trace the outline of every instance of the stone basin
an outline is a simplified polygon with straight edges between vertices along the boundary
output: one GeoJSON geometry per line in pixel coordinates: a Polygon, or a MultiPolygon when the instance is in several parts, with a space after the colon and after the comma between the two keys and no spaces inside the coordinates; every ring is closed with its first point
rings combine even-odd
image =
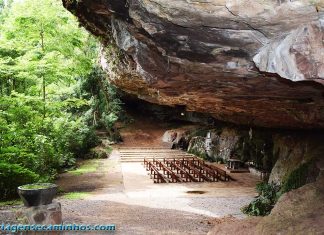
{"type": "Polygon", "coordinates": [[[21,186],[18,187],[18,193],[24,204],[27,207],[37,206],[51,204],[53,199],[57,192],[58,188],[59,187],[55,184],[47,183],[38,183],[34,184],[29,184],[21,186]]]}

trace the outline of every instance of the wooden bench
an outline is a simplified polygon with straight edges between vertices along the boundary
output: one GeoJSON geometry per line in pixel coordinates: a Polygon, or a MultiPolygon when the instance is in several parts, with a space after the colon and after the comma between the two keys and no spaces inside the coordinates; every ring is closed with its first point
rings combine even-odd
{"type": "Polygon", "coordinates": [[[192,176],[189,172],[179,166],[176,162],[172,161],[165,160],[165,162],[171,169],[172,170],[176,170],[178,175],[179,173],[182,179],[184,179],[185,182],[197,182],[197,179],[192,176]]]}
{"type": "Polygon", "coordinates": [[[159,167],[160,170],[162,170],[164,175],[169,179],[170,179],[172,183],[179,182],[183,182],[183,180],[170,169],[162,162],[158,160],[154,159],[153,161],[153,165],[154,164],[158,167],[159,167]]]}
{"type": "Polygon", "coordinates": [[[223,181],[228,181],[230,180],[230,176],[226,173],[226,171],[219,168],[213,165],[208,164],[204,164],[207,165],[205,166],[211,169],[215,169],[213,170],[217,171],[218,174],[220,178],[219,179],[223,181]]]}
{"type": "Polygon", "coordinates": [[[172,183],[181,182],[201,182],[208,181],[206,182],[228,181],[231,179],[227,172],[211,164],[207,164],[202,160],[196,157],[184,158],[172,157],[174,158],[163,158],[163,160],[155,159],[156,158],[150,159],[144,158],[144,166],[149,173],[153,179],[155,183],[164,183],[168,182],[172,183]]]}
{"type": "Polygon", "coordinates": [[[196,168],[190,164],[189,164],[185,162],[177,161],[176,160],[177,164],[186,169],[189,171],[189,174],[192,174],[193,177],[199,180],[198,181],[198,182],[202,182],[204,181],[211,182],[211,181],[208,177],[204,175],[202,170],[196,168]]]}
{"type": "Polygon", "coordinates": [[[190,163],[194,166],[199,169],[203,170],[208,178],[209,178],[214,182],[216,182],[221,178],[217,171],[214,169],[209,168],[204,165],[197,165],[193,162],[194,163],[190,163]]]}
{"type": "Polygon", "coordinates": [[[168,182],[163,175],[163,173],[162,175],[154,165],[152,162],[148,161],[147,162],[145,158],[144,160],[144,164],[146,164],[146,170],[150,172],[149,173],[151,177],[152,178],[153,178],[154,183],[166,183],[168,182]]]}

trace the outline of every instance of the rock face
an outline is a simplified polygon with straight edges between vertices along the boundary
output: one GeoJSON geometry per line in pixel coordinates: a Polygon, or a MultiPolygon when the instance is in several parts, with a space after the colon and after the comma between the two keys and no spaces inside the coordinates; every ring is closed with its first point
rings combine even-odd
{"type": "MultiPolygon", "coordinates": [[[[299,27],[288,34],[282,36],[261,48],[260,51],[253,59],[257,67],[262,71],[264,71],[278,74],[282,77],[294,81],[310,80],[324,77],[324,66],[323,62],[324,58],[323,41],[322,43],[323,33],[321,30],[321,25],[319,24],[307,24],[299,27]]],[[[319,79],[318,82],[322,82],[319,79]]]]}
{"type": "Polygon", "coordinates": [[[216,225],[214,229],[208,233],[208,235],[225,234],[223,235],[232,234],[257,235],[262,234],[322,234],[324,230],[324,225],[322,221],[324,220],[324,206],[323,202],[324,198],[324,183],[323,164],[321,162],[322,170],[315,182],[305,185],[299,189],[293,190],[281,196],[279,200],[271,212],[270,216],[260,217],[250,217],[246,219],[233,221],[229,223],[223,223],[216,225]]]}
{"type": "MultiPolygon", "coordinates": [[[[307,163],[311,161],[315,163],[323,159],[324,147],[322,143],[323,139],[323,135],[305,134],[296,134],[289,133],[291,134],[275,134],[273,137],[273,152],[274,156],[278,159],[275,164],[272,170],[270,175],[269,182],[272,182],[278,185],[282,184],[288,178],[291,173],[303,164],[307,163]]],[[[312,181],[312,174],[318,174],[317,170],[314,172],[309,172],[307,181],[312,181]]]]}
{"type": "Polygon", "coordinates": [[[191,111],[206,113],[220,120],[241,124],[269,127],[298,128],[324,128],[324,120],[323,82],[324,76],[324,50],[323,46],[324,18],[323,2],[304,0],[289,1],[281,0],[277,1],[271,0],[260,1],[242,0],[87,0],[63,0],[64,6],[78,17],[82,25],[94,34],[100,37],[104,43],[101,62],[108,74],[108,78],[123,90],[149,102],[173,106],[182,106],[191,111]]]}
{"type": "Polygon", "coordinates": [[[206,138],[201,136],[196,136],[192,138],[191,139],[188,148],[188,152],[191,153],[195,154],[196,156],[200,156],[205,158],[206,152],[206,138]]]}
{"type": "Polygon", "coordinates": [[[259,170],[269,173],[271,172],[269,181],[278,185],[282,185],[290,176],[292,172],[296,170],[304,164],[308,164],[307,182],[312,182],[318,173],[318,169],[313,165],[323,158],[324,150],[324,145],[322,144],[324,137],[323,133],[311,131],[287,131],[256,129],[249,129],[243,128],[222,126],[210,128],[205,126],[188,126],[180,128],[166,131],[163,137],[163,142],[168,142],[177,148],[181,148],[196,155],[211,161],[226,161],[230,158],[237,158],[245,162],[250,162],[251,166],[259,170]]]}
{"type": "Polygon", "coordinates": [[[238,133],[238,131],[232,128],[225,128],[220,129],[216,129],[205,131],[207,135],[201,136],[196,136],[190,139],[189,145],[187,150],[198,155],[198,156],[202,156],[207,155],[209,160],[216,161],[226,161],[231,158],[235,155],[235,149],[236,151],[238,141],[241,137],[242,133],[238,133]],[[210,139],[210,143],[208,145],[208,139],[210,139]]]}
{"type": "Polygon", "coordinates": [[[227,128],[224,128],[219,136],[215,133],[211,133],[213,138],[214,146],[219,146],[213,150],[214,156],[213,156],[215,159],[220,158],[226,160],[227,160],[233,157],[233,153],[235,149],[237,146],[238,141],[241,136],[240,135],[236,130],[227,128]],[[217,144],[218,141],[218,145],[217,144]]]}
{"type": "MultiPolygon", "coordinates": [[[[180,128],[166,131],[163,137],[163,141],[171,144],[175,148],[180,148],[210,161],[225,162],[230,158],[237,158],[245,162],[249,162],[257,169],[270,173],[278,157],[274,156],[272,132],[258,129],[250,129],[234,127],[220,126],[211,128],[207,126],[186,126],[180,128]]],[[[292,151],[293,146],[287,146],[286,151],[292,151]]],[[[284,169],[286,168],[283,168],[279,170],[280,175],[284,169]]],[[[275,153],[279,155],[285,151],[281,151],[280,153],[275,153]]],[[[315,146],[320,146],[317,142],[315,146]]]]}

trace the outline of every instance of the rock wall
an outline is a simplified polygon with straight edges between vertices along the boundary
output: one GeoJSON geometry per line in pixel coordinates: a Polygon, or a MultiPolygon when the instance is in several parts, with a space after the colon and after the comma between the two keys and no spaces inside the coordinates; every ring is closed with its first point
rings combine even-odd
{"type": "MultiPolygon", "coordinates": [[[[273,138],[274,146],[273,150],[274,156],[278,159],[275,164],[272,170],[270,175],[269,182],[272,182],[276,184],[282,184],[289,177],[291,173],[303,164],[313,161],[315,163],[323,159],[324,149],[323,140],[324,136],[316,133],[312,134],[308,133],[299,134],[293,133],[283,135],[285,134],[275,134],[273,138]]],[[[312,181],[312,173],[314,172],[309,172],[310,181],[312,181]]],[[[315,171],[315,177],[316,175],[317,171],[315,171]]]]}
{"type": "Polygon", "coordinates": [[[235,149],[237,148],[237,144],[242,134],[238,131],[234,129],[226,128],[224,128],[219,136],[218,134],[214,132],[213,131],[211,136],[213,141],[212,142],[214,147],[212,149],[215,151],[212,151],[213,153],[212,157],[215,159],[220,158],[224,160],[227,160],[232,157],[235,153],[235,149]]]}
{"type": "Polygon", "coordinates": [[[226,161],[230,158],[237,158],[243,161],[252,163],[256,169],[270,173],[269,182],[281,185],[289,178],[292,172],[307,163],[311,163],[307,170],[307,182],[312,182],[318,173],[318,169],[314,165],[319,161],[323,159],[324,151],[324,146],[322,142],[324,138],[324,134],[319,132],[304,132],[257,129],[250,129],[239,127],[220,126],[216,128],[201,126],[189,126],[168,131],[164,134],[163,141],[171,143],[176,147],[186,150],[210,161],[226,161]]]}
{"type": "Polygon", "coordinates": [[[270,216],[260,217],[251,217],[241,220],[237,220],[227,223],[220,223],[215,226],[213,230],[208,233],[208,235],[225,234],[223,235],[240,234],[258,235],[261,234],[322,234],[324,230],[324,225],[322,221],[324,221],[324,171],[324,161],[318,165],[322,170],[315,182],[306,185],[298,189],[289,192],[281,196],[279,200],[271,212],[270,216]]]}
{"type": "Polygon", "coordinates": [[[254,126],[307,129],[308,128],[324,128],[324,104],[323,95],[324,61],[323,32],[324,23],[323,1],[295,0],[297,1],[273,0],[255,1],[245,0],[83,0],[63,0],[64,6],[79,18],[81,24],[94,34],[100,37],[104,45],[102,52],[101,64],[106,71],[110,80],[123,90],[149,102],[171,106],[179,105],[190,111],[207,113],[219,120],[254,126]]]}
{"type": "Polygon", "coordinates": [[[253,161],[256,168],[270,172],[276,160],[272,153],[272,133],[268,131],[256,129],[250,129],[239,127],[218,126],[218,127],[199,126],[190,126],[167,131],[163,137],[163,141],[172,143],[174,148],[181,148],[208,160],[213,161],[226,161],[230,158],[238,158],[245,162],[249,161],[253,161]]]}
{"type": "Polygon", "coordinates": [[[195,136],[191,138],[189,143],[188,150],[189,153],[192,153],[203,158],[207,159],[206,150],[206,138],[201,136],[195,136]]]}
{"type": "MultiPolygon", "coordinates": [[[[321,24],[319,20],[318,22],[303,25],[293,30],[288,34],[284,34],[261,48],[259,52],[255,55],[253,59],[257,67],[262,71],[279,74],[281,77],[295,81],[299,81],[317,79],[324,77],[324,66],[323,61],[324,55],[322,37],[323,39],[323,33],[321,30],[321,24]]],[[[319,83],[324,81],[318,80],[319,83]]]]}

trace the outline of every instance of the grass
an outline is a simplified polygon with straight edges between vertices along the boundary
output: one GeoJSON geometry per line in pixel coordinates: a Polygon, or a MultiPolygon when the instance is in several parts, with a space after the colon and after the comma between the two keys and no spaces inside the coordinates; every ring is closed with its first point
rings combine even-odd
{"type": "Polygon", "coordinates": [[[112,153],[113,149],[111,146],[108,146],[106,149],[107,154],[108,156],[112,153]]]}
{"type": "Polygon", "coordinates": [[[21,186],[22,189],[32,190],[35,189],[46,189],[51,188],[55,185],[47,183],[36,183],[34,184],[30,184],[21,186]]]}
{"type": "Polygon", "coordinates": [[[22,205],[22,201],[18,199],[14,199],[16,200],[1,201],[0,202],[0,206],[13,206],[22,205]]]}
{"type": "Polygon", "coordinates": [[[63,196],[64,199],[75,200],[83,199],[90,195],[90,193],[88,192],[72,192],[68,193],[64,195],[63,196]]]}
{"type": "Polygon", "coordinates": [[[81,175],[83,174],[96,172],[96,171],[100,164],[100,162],[99,160],[95,160],[91,159],[93,160],[88,160],[86,161],[77,169],[69,171],[68,172],[74,175],[81,175]]]}

